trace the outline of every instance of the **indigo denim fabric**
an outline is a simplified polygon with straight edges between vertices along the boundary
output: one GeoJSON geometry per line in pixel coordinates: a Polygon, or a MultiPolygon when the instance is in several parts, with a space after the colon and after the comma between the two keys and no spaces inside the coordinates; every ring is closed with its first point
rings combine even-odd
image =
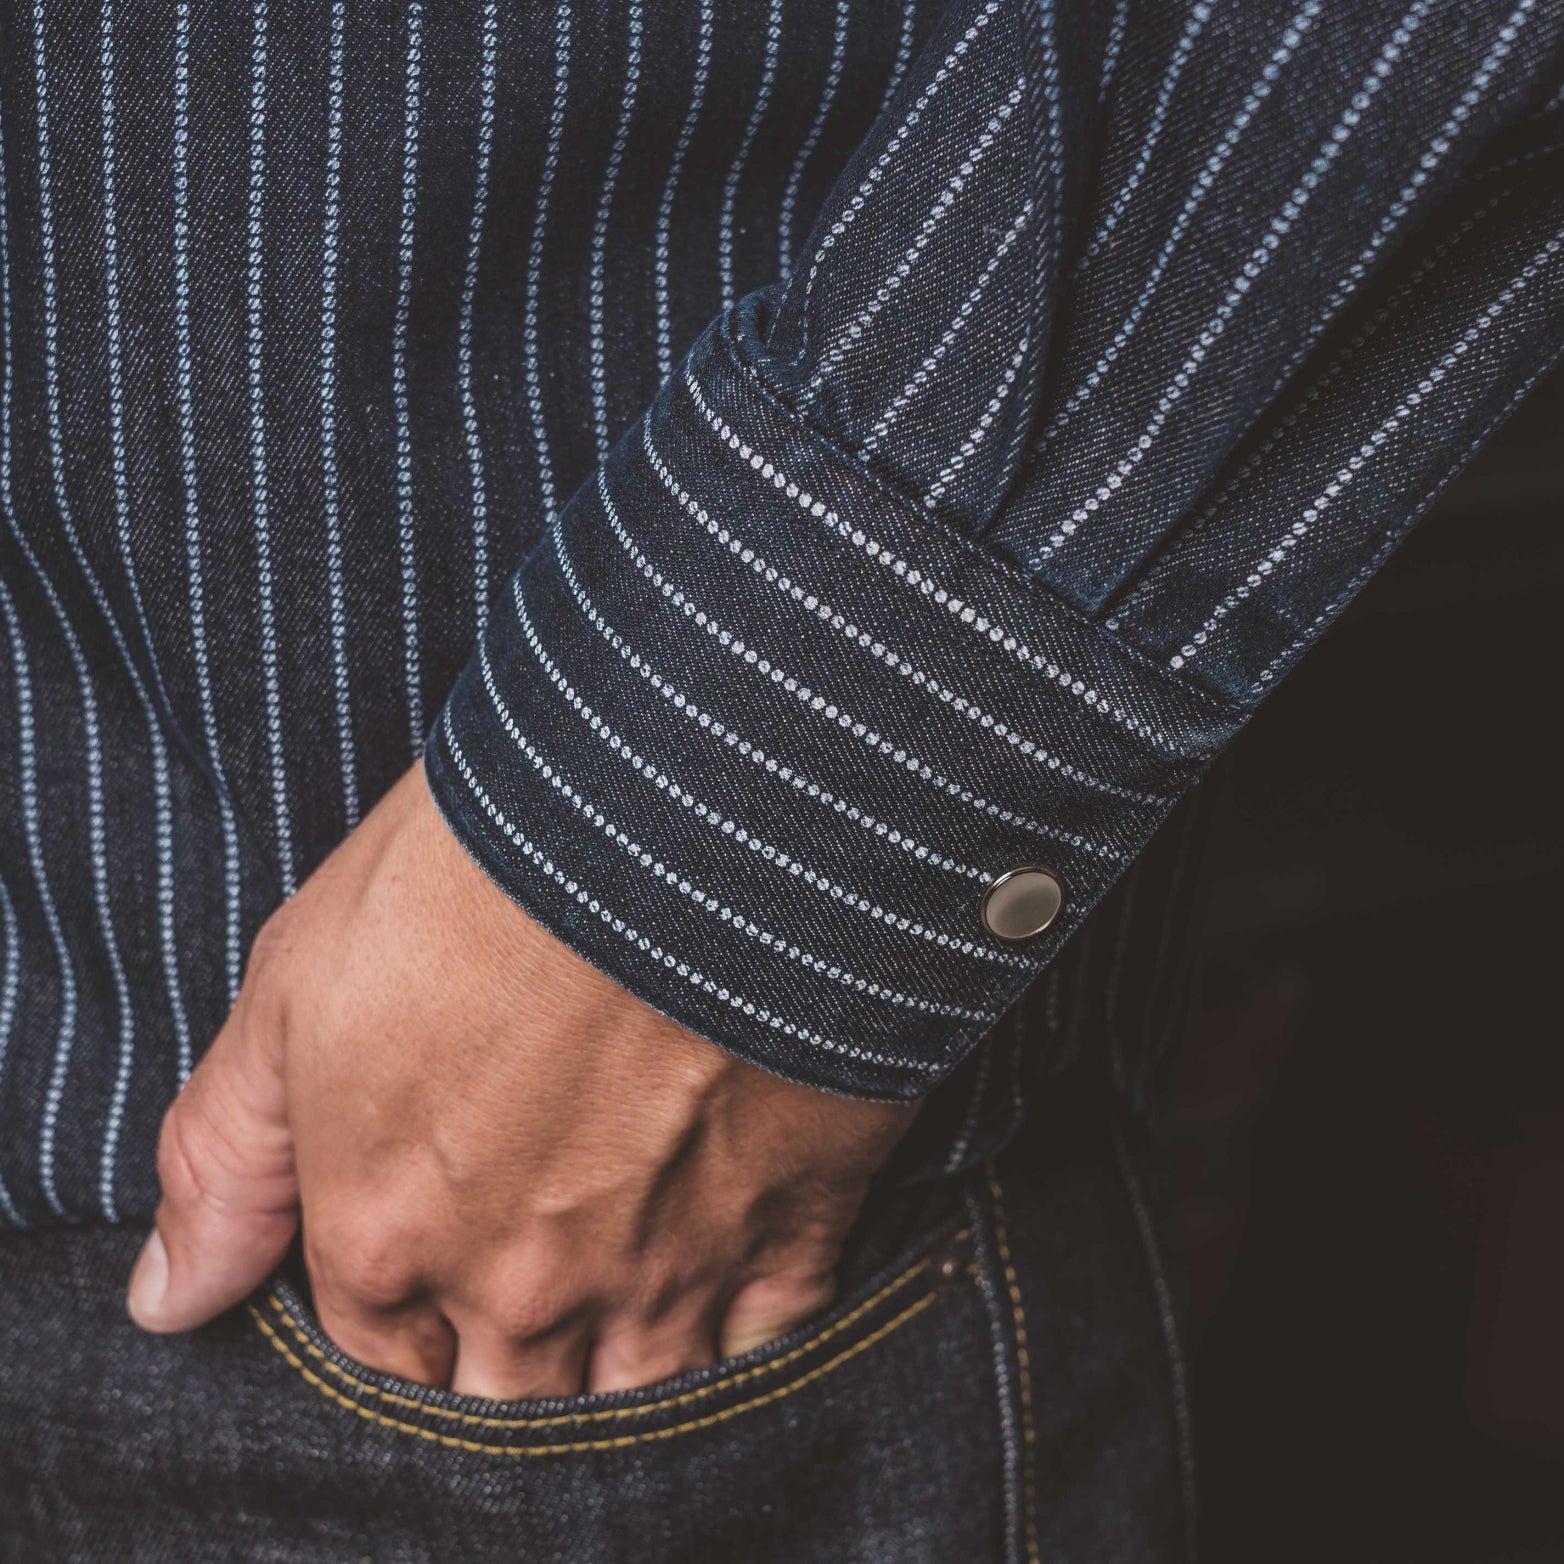
{"type": "Polygon", "coordinates": [[[749,1357],[637,1393],[551,1402],[481,1403],[389,1379],[343,1357],[320,1332],[303,1291],[283,1282],[189,1339],[140,1335],[122,1312],[122,1282],[139,1234],[102,1227],[0,1237],[0,1560],[5,1564],[148,1564],[171,1560],[410,1564],[621,1564],[1016,1564],[1064,1558],[1159,1564],[1183,1558],[1188,1528],[1167,1349],[1137,1228],[1136,1193],[1102,1136],[1051,1135],[1046,1166],[1006,1164],[878,1214],[863,1234],[841,1304],[804,1330],[749,1357]]]}
{"type": "Polygon", "coordinates": [[[1263,695],[1378,565],[1450,472],[1558,352],[1564,324],[1564,181],[1555,155],[1564,7],[1400,6],[1136,8],[1111,62],[1099,9],[973,0],[948,6],[930,43],[838,180],[788,278],[726,310],[547,530],[508,588],[432,736],[427,760],[440,806],[475,856],[537,918],[659,1009],[759,1063],[811,1085],[884,1098],[921,1096],[950,1071],[1056,954],[1263,695]],[[1029,946],[992,938],[978,918],[983,886],[1004,870],[1041,861],[1064,881],[1065,913],[1029,946]]]}
{"type": "Polygon", "coordinates": [[[908,1098],[962,1073],[976,1103],[993,1090],[994,1031],[1251,711],[1398,541],[1434,492],[1558,352],[1564,306],[1560,0],[1241,4],[1236,0],[796,0],[554,4],[0,0],[0,1220],[25,1225],[149,1216],[159,1117],[226,1012],[258,925],[421,752],[443,813],[485,870],[547,927],[651,1004],[765,1067],[835,1091],[908,1098]],[[1040,860],[1066,885],[1064,916],[1030,946],[990,939],[977,913],[991,875],[1040,860]]]}

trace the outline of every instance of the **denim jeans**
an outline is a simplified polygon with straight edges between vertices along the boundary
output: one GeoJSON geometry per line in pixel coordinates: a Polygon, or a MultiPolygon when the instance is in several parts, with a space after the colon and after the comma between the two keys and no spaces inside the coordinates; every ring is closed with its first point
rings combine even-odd
{"type": "Polygon", "coordinates": [[[525,1560],[529,1564],[945,1564],[1049,1560],[1165,1561],[1185,1557],[1186,1487],[1155,1258],[1141,1243],[1147,1214],[1119,1129],[1081,1096],[988,1168],[879,1200],[854,1237],[839,1304],[802,1330],[747,1357],[641,1391],[555,1402],[488,1404],[400,1382],[345,1359],[318,1329],[304,1288],[287,1277],[193,1336],[158,1338],[137,1333],[123,1311],[123,1286],[140,1234],[126,1229],[61,1230],[0,1239],[0,1561],[17,1564],[63,1561],[452,1561],[525,1560]]]}

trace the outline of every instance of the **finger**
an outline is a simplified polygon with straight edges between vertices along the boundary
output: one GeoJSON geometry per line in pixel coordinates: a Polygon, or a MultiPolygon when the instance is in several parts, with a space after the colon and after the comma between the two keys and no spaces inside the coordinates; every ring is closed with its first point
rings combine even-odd
{"type": "Polygon", "coordinates": [[[649,1325],[642,1322],[606,1323],[592,1351],[587,1376],[587,1389],[594,1394],[645,1387],[712,1364],[718,1356],[713,1312],[709,1307],[649,1325]]]}
{"type": "Polygon", "coordinates": [[[449,1321],[431,1302],[419,1302],[397,1310],[373,1311],[337,1300],[317,1290],[315,1294],[316,1314],[325,1333],[339,1349],[363,1365],[389,1375],[435,1388],[450,1386],[457,1355],[457,1336],[449,1321]]]}
{"type": "Polygon", "coordinates": [[[806,1277],[764,1277],[745,1284],[730,1300],[719,1333],[720,1352],[724,1358],[741,1356],[796,1329],[829,1306],[835,1294],[834,1279],[829,1275],[806,1277]]]}
{"type": "Polygon", "coordinates": [[[456,1362],[450,1388],[457,1394],[496,1400],[536,1399],[576,1396],[583,1392],[589,1339],[586,1323],[582,1320],[543,1338],[517,1339],[480,1323],[464,1323],[458,1330],[456,1362]]]}
{"type": "Polygon", "coordinates": [[[133,1270],[127,1302],[133,1320],[144,1329],[157,1332],[184,1331],[206,1322],[245,1297],[272,1272],[285,1253],[298,1223],[298,1189],[283,1079],[272,1051],[255,1033],[246,1006],[238,1008],[165,1115],[157,1157],[162,1196],[153,1232],[133,1270]]]}

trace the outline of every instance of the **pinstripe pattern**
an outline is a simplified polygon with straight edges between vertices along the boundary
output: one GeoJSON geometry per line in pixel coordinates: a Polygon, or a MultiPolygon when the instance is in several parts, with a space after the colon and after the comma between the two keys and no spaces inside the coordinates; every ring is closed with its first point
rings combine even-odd
{"type": "Polygon", "coordinates": [[[250,76],[245,288],[252,514],[256,560],[256,582],[276,853],[284,895],[291,895],[297,884],[284,746],[282,701],[271,533],[272,526],[265,386],[265,305],[264,258],[268,43],[269,18],[267,0],[253,0],[250,76]]]}
{"type": "Polygon", "coordinates": [[[1032,219],[1034,206],[1029,200],[1021,209],[998,243],[954,316],[949,320],[934,347],[911,378],[886,407],[860,446],[859,457],[866,461],[888,433],[909,403],[937,381],[936,371],[958,336],[972,321],[996,273],[1032,219]]]}
{"type": "MultiPolygon", "coordinates": [[[[358,822],[360,810],[356,765],[354,759],[341,516],[340,464],[337,433],[338,307],[345,72],[346,0],[333,0],[329,40],[325,186],[322,221],[319,390],[320,402],[321,479],[331,626],[331,660],[344,818],[350,827],[358,822]]],[[[474,499],[475,525],[481,525],[482,510],[477,492],[474,499]]]]}
{"type": "MultiPolygon", "coordinates": [[[[226,994],[231,1004],[240,986],[241,928],[239,837],[232,794],[226,778],[218,737],[216,703],[210,664],[197,465],[189,239],[189,117],[191,16],[189,0],[181,0],[176,9],[173,67],[173,118],[171,156],[173,204],[172,232],[176,407],[178,428],[178,461],[184,518],[192,669],[198,689],[200,723],[220,821],[224,888],[223,941],[226,994]]],[[[334,470],[327,469],[325,494],[330,507],[335,487],[334,470]]],[[[181,1059],[181,1078],[188,1071],[181,1059]]]]}
{"type": "Polygon", "coordinates": [[[608,366],[605,325],[607,249],[613,205],[623,167],[634,118],[640,82],[643,8],[637,0],[632,0],[627,9],[627,27],[624,78],[614,139],[608,156],[593,229],[589,289],[590,371],[595,454],[599,461],[607,455],[610,442],[607,394],[608,366]]]}
{"type": "Polygon", "coordinates": [[[847,43],[847,31],[851,13],[850,0],[835,0],[831,51],[824,80],[812,123],[796,154],[785,186],[777,220],[778,272],[785,277],[792,269],[793,230],[800,191],[806,170],[819,144],[841,83],[847,43]]]}
{"type": "MultiPolygon", "coordinates": [[[[13,673],[12,700],[15,710],[17,787],[28,868],[51,948],[59,994],[58,1029],[54,1039],[54,1058],[68,1057],[78,1012],[75,966],[64,935],[49,876],[38,808],[37,749],[31,674],[17,610],[9,585],[0,577],[0,605],[7,622],[13,673]]],[[[3,156],[0,152],[0,343],[4,349],[4,379],[0,389],[0,502],[8,526],[37,574],[57,613],[59,601],[17,522],[13,474],[14,349],[11,280],[9,194],[3,156]]],[[[20,955],[20,930],[13,926],[7,928],[7,960],[20,955]]],[[[5,1203],[8,1216],[15,1210],[8,1190],[5,1203]]],[[[61,615],[62,628],[70,638],[69,622],[61,615]]],[[[7,909],[14,914],[14,904],[7,889],[7,909]]],[[[40,1148],[40,1168],[45,1166],[40,1148]]]]}
{"type": "Polygon", "coordinates": [[[424,735],[415,506],[413,492],[412,408],[408,374],[408,359],[418,192],[419,137],[421,132],[423,12],[422,0],[410,0],[407,8],[396,308],[392,352],[392,389],[396,434],[398,545],[401,573],[404,672],[411,754],[418,755],[424,735]]]}
{"type": "Polygon", "coordinates": [[[1099,514],[1125,487],[1125,480],[1138,468],[1167,425],[1172,412],[1208,358],[1211,347],[1253,288],[1255,280],[1279,252],[1283,238],[1291,232],[1327,174],[1339,165],[1340,152],[1358,126],[1369,103],[1400,61],[1413,35],[1432,8],[1434,0],[1417,0],[1392,30],[1346,108],[1319,145],[1309,167],[1275,214],[1262,226],[1260,237],[1223,293],[1220,304],[1190,346],[1180,366],[1154,402],[1154,411],[1139,436],[1104,478],[1035,553],[1029,562],[1035,569],[1055,553],[1083,522],[1099,514]]]}
{"type": "MultiPolygon", "coordinates": [[[[1398,230],[1495,81],[1497,75],[1513,51],[1518,36],[1535,9],[1535,0],[1521,0],[1498,30],[1493,43],[1442,124],[1417,155],[1402,189],[1381,215],[1368,242],[1336,284],[1323,310],[1312,324],[1289,362],[1288,370],[1294,370],[1369,275],[1372,263],[1398,230]]],[[[1286,381],[1284,373],[1273,388],[1273,396],[1286,381]]]]}
{"type": "Polygon", "coordinates": [[[971,145],[956,160],[941,190],[917,227],[917,233],[891,272],[884,276],[865,305],[830,343],[819,365],[805,386],[800,399],[805,405],[814,400],[829,376],[839,369],[858,345],[871,341],[869,328],[915,271],[948,216],[958,209],[958,197],[984,161],[1002,141],[1007,128],[1011,126],[1024,96],[1024,82],[1018,79],[1008,90],[971,145]]]}
{"type": "Polygon", "coordinates": [[[1214,605],[1201,627],[1179,653],[1169,659],[1170,667],[1183,668],[1201,654],[1220,625],[1236,608],[1278,576],[1280,567],[1291,566],[1308,549],[1308,539],[1328,512],[1393,439],[1402,434],[1417,412],[1447,380],[1495,322],[1564,250],[1564,230],[1558,229],[1452,341],[1448,348],[1365,439],[1281,535],[1253,563],[1230,592],[1214,605]]]}
{"type": "Polygon", "coordinates": [[[1274,89],[1321,8],[1321,0],[1309,0],[1288,22],[1261,75],[1254,80],[1216,149],[1205,162],[1152,265],[1144,283],[1101,356],[1044,430],[1041,443],[1049,443],[1094,393],[1139,326],[1163,276],[1204,200],[1217,186],[1218,175],[1225,168],[1244,133],[1274,89]]]}
{"type": "Polygon", "coordinates": [[[689,103],[665,182],[657,220],[654,267],[658,379],[666,380],[673,370],[671,307],[671,253],[674,211],[681,176],[701,119],[710,68],[715,13],[710,0],[700,0],[698,37],[691,82],[689,103]]]}
{"type": "Polygon", "coordinates": [[[724,185],[718,246],[722,306],[727,309],[734,301],[734,231],[739,185],[764,121],[774,87],[782,23],[782,0],[768,0],[765,45],[760,82],[753,107],[724,185]]]}
{"type": "Polygon", "coordinates": [[[542,512],[547,519],[556,512],[556,491],[541,392],[540,289],[550,204],[559,168],[570,72],[571,6],[566,0],[556,6],[553,94],[548,121],[548,138],[539,185],[528,258],[527,293],[523,332],[527,390],[542,512]]]}
{"type": "MultiPolygon", "coordinates": [[[[593,895],[569,881],[571,897],[586,905],[587,909],[658,962],[675,966],[681,978],[692,984],[716,992],[723,1003],[756,1017],[762,1024],[823,1051],[898,1069],[918,1069],[904,1059],[875,1055],[855,1046],[824,1038],[791,1021],[775,1015],[738,994],[719,989],[712,980],[648,942],[643,947],[644,936],[616,916],[593,895]]],[[[449,729],[447,718],[445,730],[453,758],[463,778],[502,831],[552,879],[564,881],[564,876],[508,821],[483,791],[449,729]]]]}
{"type": "Polygon", "coordinates": [[[1206,0],[1198,0],[1191,8],[1183,31],[1173,51],[1152,105],[1148,124],[1129,171],[1102,218],[1099,227],[1082,251],[1079,266],[1083,269],[1099,254],[1118,225],[1141,183],[1169,120],[1169,112],[1175,90],[1206,23],[1211,19],[1212,7],[1206,0]]]}
{"type": "Polygon", "coordinates": [[[466,260],[464,264],[458,342],[458,360],[464,434],[470,478],[470,504],[473,532],[474,620],[479,636],[487,623],[489,591],[488,546],[488,501],[482,442],[473,377],[473,340],[478,274],[487,212],[494,132],[497,82],[498,16],[497,0],[485,0],[482,22],[482,52],[474,190],[466,260]]]}
{"type": "MultiPolygon", "coordinates": [[[[130,497],[126,445],[115,150],[113,0],[105,0],[100,15],[100,43],[106,353],[113,505],[124,576],[142,633],[153,680],[162,690],[157,655],[138,582],[130,523],[130,497]]],[[[147,692],[127,650],[120,647],[145,712],[153,765],[157,859],[157,919],[169,1008],[175,1034],[180,1077],[190,1073],[191,1043],[175,945],[173,827],[166,742],[147,692]]],[[[134,1061],[134,1031],[124,1030],[99,1163],[100,1197],[104,1211],[113,1219],[116,1209],[115,1184],[119,1140],[134,1061]]],[[[133,1015],[128,988],[116,955],[116,985],[125,1016],[133,1015]]]]}
{"type": "Polygon", "coordinates": [[[1118,66],[1128,20],[1129,6],[1128,0],[1116,0],[1103,53],[1099,91],[1099,100],[1105,102],[1112,90],[1118,66]]]}
{"type": "Polygon", "coordinates": [[[884,113],[905,78],[912,60],[918,5],[918,0],[904,0],[896,54],[880,103],[880,112],[884,113]]]}
{"type": "MultiPolygon", "coordinates": [[[[49,581],[29,544],[23,544],[67,635],[81,693],[83,732],[87,763],[89,855],[98,929],[114,996],[117,1030],[113,1094],[98,1157],[98,1191],[105,1215],[114,1215],[112,1174],[127,1072],[133,1057],[135,1025],[120,943],[111,908],[101,718],[91,673],[55,583],[49,581]]],[[[64,420],[60,385],[56,255],[53,207],[49,75],[41,8],[34,8],[33,63],[37,95],[39,163],[39,226],[44,314],[44,379],[50,468],[56,513],[70,551],[86,577],[92,601],[112,634],[116,650],[145,707],[145,694],[98,578],[87,561],[73,518],[67,491],[64,420]]],[[[45,1200],[57,1217],[69,1215],[58,1185],[56,1155],[60,1116],[74,1040],[62,1027],[42,1106],[38,1145],[39,1175],[45,1200]]]]}
{"type": "Polygon", "coordinates": [[[1030,1081],[1080,1048],[1114,1048],[1133,1093],[1128,940],[1164,947],[1162,871],[1143,868],[1098,933],[1090,914],[1247,714],[1394,545],[1423,503],[1558,351],[1564,308],[1564,213],[1556,162],[1564,9],[1557,0],[1452,0],[1161,8],[1064,0],[700,0],[684,9],[571,4],[275,8],[0,0],[0,24],[28,45],[0,59],[0,252],[4,313],[0,448],[0,601],[8,642],[0,829],[0,1221],[148,1215],[157,1119],[236,992],[248,937],[405,766],[411,744],[456,835],[527,911],[636,993],[745,1056],[808,1083],[894,1098],[949,1077],[931,1167],[968,1165],[1012,1132],[1030,1081]],[[1059,872],[1068,898],[1058,926],[1026,947],[993,941],[975,910],[993,873],[1040,860],[1059,872]],[[994,1027],[1030,979],[1048,970],[1041,1029],[994,1027]]]}

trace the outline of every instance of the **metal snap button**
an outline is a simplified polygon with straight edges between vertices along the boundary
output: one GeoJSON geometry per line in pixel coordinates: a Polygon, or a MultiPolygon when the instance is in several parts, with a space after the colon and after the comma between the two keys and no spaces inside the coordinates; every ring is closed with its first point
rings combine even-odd
{"type": "Polygon", "coordinates": [[[1014,868],[996,877],[985,891],[981,906],[981,917],[985,928],[998,938],[1015,941],[1031,938],[1047,929],[1058,915],[1063,903],[1063,888],[1057,876],[1049,869],[1032,864],[1014,868]]]}

